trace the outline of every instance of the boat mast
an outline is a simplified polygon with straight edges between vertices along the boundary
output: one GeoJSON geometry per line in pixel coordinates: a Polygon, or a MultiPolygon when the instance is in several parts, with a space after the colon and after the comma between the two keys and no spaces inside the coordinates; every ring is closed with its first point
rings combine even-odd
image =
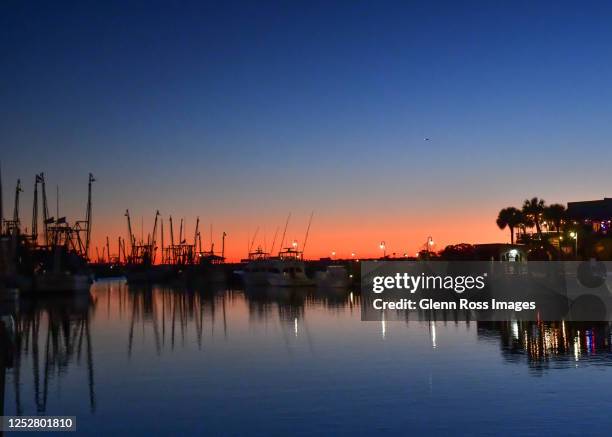
{"type": "Polygon", "coordinates": [[[194,236],[194,251],[196,251],[197,247],[198,234],[199,230],[199,221],[201,220],[197,216],[195,229],[194,236]]]}
{"type": "Polygon", "coordinates": [[[126,209],[126,211],[125,215],[127,218],[128,231],[130,242],[130,256],[133,257],[134,255],[135,238],[132,232],[131,219],[130,220],[129,210],[126,209]]]}
{"type": "Polygon", "coordinates": [[[284,240],[285,238],[288,225],[291,215],[291,211],[288,215],[283,233],[280,245],[280,249],[282,252],[283,248],[284,240]]]}
{"type": "Polygon", "coordinates": [[[154,223],[153,233],[150,241],[151,245],[151,256],[152,264],[154,264],[155,260],[156,250],[155,243],[156,245],[156,240],[157,228],[158,218],[160,215],[159,211],[157,209],[156,213],[154,223]]]}
{"type": "Polygon", "coordinates": [[[89,256],[89,250],[91,233],[92,211],[92,204],[91,200],[92,192],[92,184],[95,180],[92,174],[93,173],[89,173],[88,188],[88,198],[86,216],[86,235],[85,252],[85,256],[88,260],[89,256]]]}
{"type": "Polygon", "coordinates": [[[275,243],[279,229],[278,225],[277,227],[273,238],[272,246],[270,252],[271,253],[275,252],[274,251],[275,243]]]}
{"type": "Polygon", "coordinates": [[[19,227],[19,193],[22,192],[21,184],[20,179],[18,179],[16,188],[15,193],[15,199],[13,215],[14,226],[18,229],[19,227]]]}
{"type": "Polygon", "coordinates": [[[170,214],[169,218],[170,226],[170,239],[171,247],[174,246],[174,242],[173,225],[172,217],[170,214]]]}
{"type": "Polygon", "coordinates": [[[161,243],[161,264],[163,264],[165,263],[164,246],[164,233],[163,218],[161,218],[161,226],[160,233],[161,233],[160,237],[161,243]]]}
{"type": "Polygon", "coordinates": [[[252,240],[249,247],[249,253],[253,252],[252,251],[252,248],[254,244],[255,240],[259,230],[259,228],[258,226],[255,232],[252,240]]]}
{"type": "MultiPolygon", "coordinates": [[[[45,245],[48,245],[48,230],[49,218],[47,202],[46,191],[46,186],[45,182],[44,173],[40,172],[40,181],[42,185],[42,189],[43,211],[43,221],[45,245]]],[[[59,188],[57,188],[58,194],[59,192],[59,188]]],[[[57,217],[59,220],[59,212],[57,217]]],[[[59,200],[57,200],[58,205],[59,205],[59,200]]],[[[59,211],[59,206],[57,209],[59,211]]],[[[59,198],[59,193],[58,196],[59,198]]]]}
{"type": "Polygon", "coordinates": [[[314,211],[312,211],[310,216],[308,224],[304,241],[302,248],[302,257],[303,255],[306,247],[307,239],[308,241],[309,232],[312,220],[314,213],[314,211]]]}
{"type": "Polygon", "coordinates": [[[32,220],[31,237],[33,244],[36,244],[38,235],[37,236],[38,228],[38,184],[40,181],[40,176],[36,173],[35,180],[32,216],[32,220]]]}

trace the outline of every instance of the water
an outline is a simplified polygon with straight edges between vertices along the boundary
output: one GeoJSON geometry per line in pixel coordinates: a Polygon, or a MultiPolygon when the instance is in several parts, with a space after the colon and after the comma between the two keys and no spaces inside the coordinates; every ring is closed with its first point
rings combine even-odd
{"type": "Polygon", "coordinates": [[[346,291],[328,292],[273,290],[246,293],[240,290],[198,292],[158,287],[151,289],[130,289],[121,280],[95,283],[90,296],[19,301],[15,314],[16,345],[5,344],[2,353],[9,365],[5,377],[4,415],[76,415],[78,433],[96,435],[128,434],[269,435],[391,434],[534,435],[553,433],[564,435],[609,434],[609,408],[612,404],[612,358],[609,325],[486,325],[462,322],[385,323],[360,321],[359,295],[346,291]]]}

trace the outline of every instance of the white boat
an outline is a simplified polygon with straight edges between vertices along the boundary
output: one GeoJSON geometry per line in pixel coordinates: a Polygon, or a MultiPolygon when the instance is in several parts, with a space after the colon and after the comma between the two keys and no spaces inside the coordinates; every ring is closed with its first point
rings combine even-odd
{"type": "Polygon", "coordinates": [[[236,272],[242,277],[243,281],[246,286],[264,286],[287,287],[305,287],[315,285],[314,281],[307,277],[305,271],[305,264],[302,258],[302,253],[294,249],[288,248],[280,252],[277,257],[270,257],[268,253],[264,252],[259,247],[256,252],[251,253],[243,269],[236,272]]]}
{"type": "Polygon", "coordinates": [[[320,271],[316,272],[315,278],[317,286],[323,288],[346,288],[349,286],[350,282],[349,276],[347,270],[344,266],[336,265],[332,265],[327,267],[326,271],[320,271]]]}

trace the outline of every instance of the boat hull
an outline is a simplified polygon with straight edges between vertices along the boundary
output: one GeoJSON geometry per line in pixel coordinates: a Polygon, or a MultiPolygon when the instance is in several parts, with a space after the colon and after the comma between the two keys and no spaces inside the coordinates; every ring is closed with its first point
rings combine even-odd
{"type": "Polygon", "coordinates": [[[238,272],[246,286],[300,287],[312,287],[316,282],[306,276],[303,261],[291,260],[267,259],[249,262],[244,267],[244,269],[238,272]]]}
{"type": "Polygon", "coordinates": [[[19,289],[23,292],[32,292],[40,294],[71,292],[89,292],[92,282],[92,277],[87,274],[37,274],[31,278],[19,280],[19,289]]]}

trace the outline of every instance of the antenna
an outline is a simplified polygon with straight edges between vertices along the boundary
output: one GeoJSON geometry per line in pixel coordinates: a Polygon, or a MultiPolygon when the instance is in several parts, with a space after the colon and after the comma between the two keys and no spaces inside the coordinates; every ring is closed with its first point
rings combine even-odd
{"type": "Polygon", "coordinates": [[[302,257],[305,250],[307,241],[308,240],[309,232],[312,220],[314,213],[314,211],[312,211],[310,216],[306,233],[303,246],[302,247],[302,257]]]}
{"type": "Polygon", "coordinates": [[[289,222],[291,216],[291,212],[290,212],[287,218],[281,241],[280,246],[280,250],[282,250],[286,233],[289,222]]]}

